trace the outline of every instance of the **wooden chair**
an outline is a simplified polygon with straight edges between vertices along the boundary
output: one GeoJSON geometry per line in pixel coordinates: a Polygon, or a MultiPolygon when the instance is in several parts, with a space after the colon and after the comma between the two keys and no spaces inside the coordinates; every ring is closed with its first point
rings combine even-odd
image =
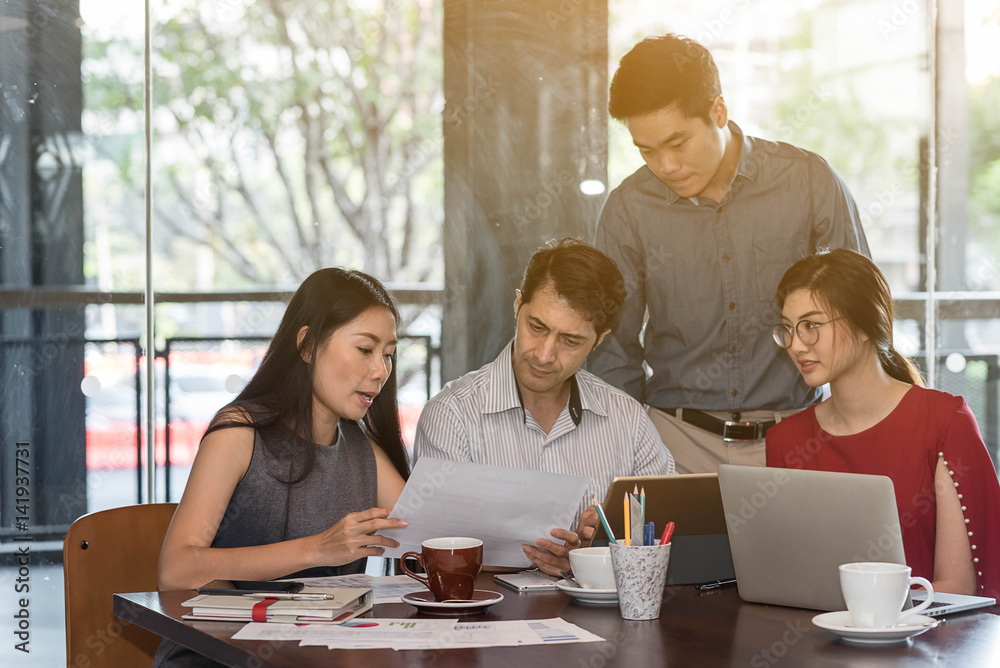
{"type": "Polygon", "coordinates": [[[64,549],[67,666],[90,668],[136,666],[150,666],[161,637],[112,615],[113,593],[156,590],[159,555],[163,540],[177,503],[123,506],[82,516],[73,523],[66,534],[64,549]]]}

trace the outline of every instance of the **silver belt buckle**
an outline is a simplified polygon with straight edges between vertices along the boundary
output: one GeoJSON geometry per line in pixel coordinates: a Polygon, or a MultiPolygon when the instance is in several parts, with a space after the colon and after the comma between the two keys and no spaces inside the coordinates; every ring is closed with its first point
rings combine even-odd
{"type": "Polygon", "coordinates": [[[724,421],[723,442],[751,442],[759,439],[762,435],[762,423],[758,421],[724,421]],[[732,427],[737,427],[752,428],[753,432],[753,436],[749,438],[738,437],[729,435],[729,429],[732,427]]]}

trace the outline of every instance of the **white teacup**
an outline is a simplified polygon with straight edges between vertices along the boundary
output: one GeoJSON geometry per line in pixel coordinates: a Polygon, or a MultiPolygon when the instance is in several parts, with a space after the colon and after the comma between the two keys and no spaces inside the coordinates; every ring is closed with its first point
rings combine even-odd
{"type": "Polygon", "coordinates": [[[911,577],[911,568],[905,565],[879,562],[859,562],[840,565],[839,569],[842,592],[855,627],[866,628],[883,628],[895,626],[908,617],[925,609],[933,602],[934,592],[931,582],[921,577],[911,577]],[[927,598],[923,603],[903,612],[902,608],[908,597],[910,587],[913,583],[927,590],[927,598]]]}
{"type": "Polygon", "coordinates": [[[574,577],[581,586],[586,589],[604,589],[615,590],[616,586],[613,566],[609,547],[588,547],[575,549],[569,552],[569,558],[574,577]]]}

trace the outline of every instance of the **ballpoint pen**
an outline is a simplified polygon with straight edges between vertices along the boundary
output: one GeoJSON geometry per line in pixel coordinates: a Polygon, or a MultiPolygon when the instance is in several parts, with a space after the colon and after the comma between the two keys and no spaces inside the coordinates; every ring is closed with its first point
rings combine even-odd
{"type": "Polygon", "coordinates": [[[670,521],[666,526],[659,544],[664,545],[669,543],[674,529],[674,522],[670,521]]]}
{"type": "Polygon", "coordinates": [[[655,534],[655,527],[654,522],[650,521],[644,525],[643,542],[643,546],[652,546],[656,545],[655,534]]]}
{"type": "Polygon", "coordinates": [[[257,592],[243,595],[246,597],[262,599],[299,600],[305,601],[322,600],[332,600],[336,597],[323,593],[299,593],[277,592],[257,592]]]}
{"type": "Polygon", "coordinates": [[[726,585],[736,583],[736,579],[726,579],[724,580],[718,580],[710,582],[698,584],[694,587],[699,590],[705,590],[717,588],[726,585]]]}

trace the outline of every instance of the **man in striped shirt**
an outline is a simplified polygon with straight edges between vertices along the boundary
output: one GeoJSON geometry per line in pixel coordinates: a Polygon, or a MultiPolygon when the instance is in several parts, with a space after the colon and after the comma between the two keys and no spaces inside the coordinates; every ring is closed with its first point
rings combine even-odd
{"type": "MultiPolygon", "coordinates": [[[[418,421],[414,447],[416,458],[430,457],[583,476],[592,479],[582,506],[589,506],[592,495],[601,499],[614,476],[673,474],[674,461],[642,406],[631,397],[580,367],[613,327],[626,294],[621,273],[612,260],[581,240],[569,238],[547,243],[529,260],[520,289],[515,291],[516,335],[495,361],[452,382],[426,404],[418,421]]],[[[556,541],[539,538],[534,546],[524,545],[525,554],[542,570],[556,576],[568,567],[567,552],[593,536],[597,513],[590,509],[583,514],[575,532],[557,528],[551,532],[556,541]]]]}

